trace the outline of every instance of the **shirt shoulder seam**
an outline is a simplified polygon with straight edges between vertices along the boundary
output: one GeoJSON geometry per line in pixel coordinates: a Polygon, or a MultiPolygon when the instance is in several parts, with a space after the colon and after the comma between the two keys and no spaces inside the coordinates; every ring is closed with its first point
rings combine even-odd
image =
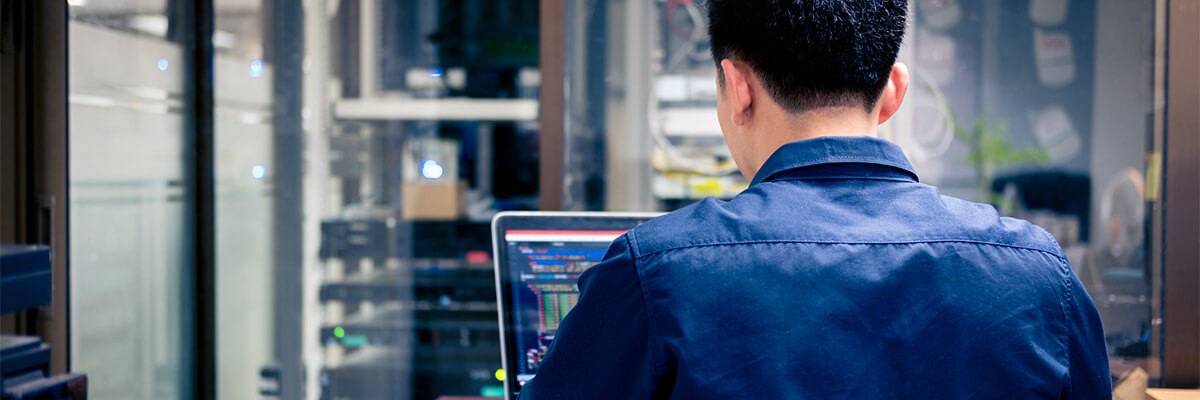
{"type": "Polygon", "coordinates": [[[1064,262],[1060,259],[1060,273],[1064,274],[1063,279],[1064,292],[1061,307],[1063,313],[1064,329],[1061,337],[1059,338],[1065,363],[1067,364],[1067,382],[1071,381],[1071,365],[1069,338],[1073,322],[1070,317],[1073,314],[1072,305],[1074,301],[1074,286],[1070,278],[1069,266],[1066,266],[1064,262]]]}
{"type": "Polygon", "coordinates": [[[630,250],[632,254],[631,261],[638,282],[639,293],[641,296],[641,306],[646,317],[646,324],[647,336],[650,342],[648,347],[656,376],[664,376],[663,367],[659,359],[656,345],[659,341],[658,335],[654,328],[653,319],[646,301],[647,297],[644,281],[643,271],[638,266],[638,258],[636,248],[636,241],[633,237],[633,233],[626,235],[626,240],[629,244],[630,250]]]}
{"type": "Polygon", "coordinates": [[[940,243],[958,243],[984,245],[1033,251],[1045,254],[1053,257],[1061,262],[1066,260],[1056,252],[1036,247],[976,240],[962,239],[925,239],[921,240],[901,241],[833,241],[811,240],[749,240],[694,243],[668,247],[644,253],[634,252],[635,259],[649,257],[660,253],[706,247],[715,247],[760,244],[806,244],[829,245],[845,244],[850,245],[906,245],[940,243]]]}
{"type": "Polygon", "coordinates": [[[873,176],[834,175],[827,176],[811,177],[791,177],[772,179],[766,180],[760,183],[779,183],[799,181],[816,181],[837,180],[841,181],[850,180],[882,181],[904,183],[919,183],[911,179],[894,178],[873,176]]]}
{"type": "MultiPolygon", "coordinates": [[[[1071,278],[1072,272],[1067,260],[1062,256],[1057,253],[1054,254],[1059,262],[1059,271],[1062,281],[1063,293],[1060,307],[1063,314],[1063,331],[1059,339],[1064,362],[1066,365],[1066,381],[1069,386],[1071,380],[1071,358],[1069,341],[1072,330],[1072,324],[1071,315],[1073,315],[1074,294],[1074,284],[1071,278]]],[[[1037,228],[1047,239],[1054,240],[1053,236],[1048,232],[1038,226],[1037,228]]]]}
{"type": "Polygon", "coordinates": [[[635,259],[639,257],[641,252],[638,246],[638,242],[636,238],[636,229],[631,229],[625,233],[626,240],[629,244],[630,250],[633,257],[635,259]]]}

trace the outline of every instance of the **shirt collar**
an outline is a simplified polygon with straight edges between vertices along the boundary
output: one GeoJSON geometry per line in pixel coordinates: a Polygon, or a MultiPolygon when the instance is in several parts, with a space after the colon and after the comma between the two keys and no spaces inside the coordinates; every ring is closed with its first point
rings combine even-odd
{"type": "MultiPolygon", "coordinates": [[[[865,164],[890,167],[902,176],[914,181],[918,179],[916,173],[901,149],[896,145],[888,141],[873,137],[821,137],[794,142],[783,145],[770,156],[755,176],[750,185],[758,184],[788,171],[810,167],[832,164],[865,164]]],[[[853,169],[838,169],[838,176],[854,175],[853,169]]]]}

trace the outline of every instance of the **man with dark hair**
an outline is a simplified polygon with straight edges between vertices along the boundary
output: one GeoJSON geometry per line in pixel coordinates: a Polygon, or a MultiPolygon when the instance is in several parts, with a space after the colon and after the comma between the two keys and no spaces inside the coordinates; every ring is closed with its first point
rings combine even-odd
{"type": "Polygon", "coordinates": [[[994,208],[940,195],[935,188],[921,184],[899,147],[874,137],[876,129],[899,109],[908,85],[908,71],[896,62],[909,8],[905,0],[710,0],[708,6],[712,52],[718,67],[718,118],[734,160],[752,185],[731,201],[706,200],[641,225],[615,240],[604,261],[582,274],[580,301],[563,321],[536,377],[521,390],[521,398],[573,399],[696,398],[927,399],[932,398],[1109,399],[1111,391],[1106,349],[1097,310],[1052,236],[1025,221],[1000,217],[994,208]]]}

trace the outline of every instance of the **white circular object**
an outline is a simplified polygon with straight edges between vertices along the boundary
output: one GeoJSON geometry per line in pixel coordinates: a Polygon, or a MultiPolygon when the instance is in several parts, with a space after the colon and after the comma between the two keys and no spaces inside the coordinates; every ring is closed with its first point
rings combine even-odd
{"type": "Polygon", "coordinates": [[[421,163],[421,175],[427,179],[434,180],[440,179],[444,174],[444,168],[434,160],[426,160],[421,163]]]}
{"type": "Polygon", "coordinates": [[[1115,175],[1106,184],[1100,206],[1101,237],[1100,241],[1109,254],[1118,259],[1126,257],[1143,244],[1145,216],[1144,181],[1140,172],[1133,168],[1126,168],[1115,175]]]}

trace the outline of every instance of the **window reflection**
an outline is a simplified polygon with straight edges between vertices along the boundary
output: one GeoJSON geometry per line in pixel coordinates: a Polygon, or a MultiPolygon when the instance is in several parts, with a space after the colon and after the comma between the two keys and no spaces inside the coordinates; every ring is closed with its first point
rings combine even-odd
{"type": "MultiPolygon", "coordinates": [[[[878,134],[901,145],[924,183],[935,185],[945,194],[995,205],[1003,214],[1027,219],[1047,229],[1058,240],[1101,311],[1114,361],[1129,361],[1157,376],[1158,353],[1150,345],[1157,334],[1151,308],[1154,301],[1152,265],[1157,256],[1149,251],[1148,209],[1159,199],[1161,178],[1155,122],[1163,110],[1155,104],[1155,19],[1157,3],[1151,0],[1032,1],[988,2],[949,0],[914,0],[909,33],[900,57],[910,68],[912,81],[904,107],[878,134]]],[[[690,1],[568,3],[566,8],[567,110],[568,160],[592,160],[597,151],[607,163],[604,175],[586,165],[568,164],[568,209],[674,209],[703,197],[733,197],[745,184],[730,165],[716,122],[713,97],[715,69],[695,28],[704,26],[690,1]],[[603,53],[584,43],[607,43],[603,53]],[[596,179],[603,185],[585,185],[596,179]]]]}
{"type": "Polygon", "coordinates": [[[995,204],[1003,213],[1029,220],[1047,229],[1059,242],[1100,309],[1113,355],[1119,358],[1149,358],[1151,329],[1149,254],[1147,250],[1147,206],[1158,194],[1147,190],[1147,182],[1162,179],[1145,173],[1155,171],[1153,153],[1154,84],[1155,2],[1147,1],[1050,2],[1044,1],[1001,3],[940,1],[918,1],[912,35],[902,57],[912,67],[914,78],[907,113],[883,133],[903,145],[925,182],[939,186],[945,193],[995,204]]]}

